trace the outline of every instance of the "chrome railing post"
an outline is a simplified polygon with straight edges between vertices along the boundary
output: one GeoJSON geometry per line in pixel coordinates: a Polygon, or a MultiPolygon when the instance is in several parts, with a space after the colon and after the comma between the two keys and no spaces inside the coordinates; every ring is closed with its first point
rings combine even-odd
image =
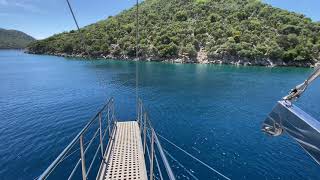
{"type": "Polygon", "coordinates": [[[143,104],[141,100],[140,101],[140,112],[141,116],[140,114],[140,119],[142,122],[143,118],[143,104]]]}
{"type": "Polygon", "coordinates": [[[155,143],[157,146],[158,151],[160,155],[165,168],[167,172],[167,174],[170,180],[175,180],[175,177],[173,172],[166,157],[160,142],[156,134],[154,134],[154,137],[155,143]]]}
{"type": "Polygon", "coordinates": [[[139,108],[139,112],[140,116],[139,118],[140,124],[140,130],[142,133],[143,121],[143,115],[142,106],[143,106],[141,101],[138,102],[140,102],[140,106],[142,107],[139,108]]]}
{"type": "Polygon", "coordinates": [[[143,151],[145,155],[146,149],[146,130],[147,126],[146,128],[147,124],[146,122],[147,120],[147,115],[148,114],[144,113],[144,122],[143,137],[143,151]]]}
{"type": "Polygon", "coordinates": [[[137,116],[137,121],[140,125],[141,124],[140,117],[141,116],[140,112],[141,114],[140,109],[141,103],[140,105],[140,101],[141,100],[137,101],[137,110],[136,108],[137,116]]]}
{"type": "Polygon", "coordinates": [[[111,136],[111,128],[110,115],[110,107],[108,104],[107,111],[107,120],[108,132],[110,138],[111,136]]]}
{"type": "Polygon", "coordinates": [[[100,131],[99,129],[100,133],[100,144],[101,152],[102,158],[104,154],[103,150],[104,152],[103,147],[103,142],[102,127],[102,114],[100,111],[99,116],[99,127],[100,131]]]}
{"type": "Polygon", "coordinates": [[[80,150],[81,156],[82,172],[82,179],[84,180],[88,179],[86,177],[86,172],[85,157],[84,151],[83,140],[83,135],[81,135],[80,138],[80,150]]]}
{"type": "Polygon", "coordinates": [[[150,157],[151,155],[150,160],[150,178],[148,179],[153,180],[153,173],[154,157],[154,131],[152,127],[151,130],[151,148],[150,157]]]}
{"type": "Polygon", "coordinates": [[[112,120],[113,122],[115,117],[114,116],[115,111],[114,102],[112,100],[112,120]]]}
{"type": "Polygon", "coordinates": [[[109,123],[110,119],[110,104],[108,104],[107,109],[107,120],[109,123]]]}

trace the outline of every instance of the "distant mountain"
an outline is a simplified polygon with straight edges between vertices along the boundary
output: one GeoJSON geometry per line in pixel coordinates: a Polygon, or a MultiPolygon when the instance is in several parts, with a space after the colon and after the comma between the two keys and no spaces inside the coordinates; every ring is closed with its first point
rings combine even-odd
{"type": "MultiPolygon", "coordinates": [[[[140,5],[140,40],[139,55],[141,60],[166,60],[178,62],[213,63],[257,65],[270,66],[275,65],[284,66],[311,66],[316,63],[320,62],[320,23],[315,22],[303,15],[273,7],[258,0],[144,0],[140,5]]],[[[28,48],[30,53],[70,56],[87,56],[123,59],[131,59],[135,57],[135,37],[136,33],[135,22],[135,7],[107,19],[85,27],[81,29],[81,34],[77,31],[64,32],[30,44],[28,48]]]]}
{"type": "Polygon", "coordinates": [[[20,49],[24,48],[30,43],[36,40],[32,37],[20,31],[14,30],[8,30],[0,28],[0,49],[20,49]]]}

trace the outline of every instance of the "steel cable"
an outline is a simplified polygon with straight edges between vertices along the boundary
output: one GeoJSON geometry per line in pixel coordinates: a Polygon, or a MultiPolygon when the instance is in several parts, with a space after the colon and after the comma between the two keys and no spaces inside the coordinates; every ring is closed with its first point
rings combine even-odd
{"type": "Polygon", "coordinates": [[[199,180],[196,176],[191,173],[190,170],[189,170],[184,166],[175,158],[170,154],[167,150],[163,149],[166,154],[174,161],[181,167],[193,178],[197,180],[199,180]]]}
{"type": "Polygon", "coordinates": [[[221,173],[217,170],[212,167],[199,159],[191,154],[189,153],[185,150],[180,147],[166,138],[161,135],[157,133],[156,133],[159,137],[163,139],[178,149],[190,157],[206,167],[217,174],[226,179],[230,180],[230,178],[229,178],[223,174],[221,173]]]}
{"type": "Polygon", "coordinates": [[[311,75],[309,75],[307,79],[301,84],[297,85],[295,88],[290,91],[289,95],[285,96],[283,99],[290,102],[295,100],[299,98],[306,90],[309,85],[316,79],[320,76],[320,66],[318,66],[311,75]]]}

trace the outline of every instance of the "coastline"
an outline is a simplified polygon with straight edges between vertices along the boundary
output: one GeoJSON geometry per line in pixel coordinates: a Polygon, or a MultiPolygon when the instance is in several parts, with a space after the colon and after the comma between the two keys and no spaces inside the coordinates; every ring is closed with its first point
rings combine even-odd
{"type": "MultiPolygon", "coordinates": [[[[226,65],[245,66],[254,66],[275,67],[296,67],[313,68],[320,65],[320,62],[285,62],[281,60],[272,60],[267,58],[253,59],[243,58],[231,56],[209,57],[207,55],[200,51],[196,58],[190,58],[186,56],[172,58],[150,57],[143,56],[139,57],[139,61],[158,62],[172,63],[185,64],[222,64],[226,65]]],[[[110,59],[114,60],[133,61],[137,61],[136,57],[121,56],[105,55],[93,56],[89,56],[81,54],[54,53],[35,53],[27,50],[23,53],[31,54],[44,55],[48,55],[64,57],[75,58],[82,58],[103,59],[107,60],[110,59]]]]}

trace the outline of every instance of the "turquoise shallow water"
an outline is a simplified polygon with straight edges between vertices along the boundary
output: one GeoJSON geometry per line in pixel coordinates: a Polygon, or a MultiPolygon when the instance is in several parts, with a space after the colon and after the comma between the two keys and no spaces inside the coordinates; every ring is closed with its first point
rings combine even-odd
{"type": "MultiPolygon", "coordinates": [[[[156,130],[232,179],[320,179],[320,168],[293,140],[286,136],[275,138],[269,137],[260,132],[260,127],[265,117],[271,110],[276,101],[287,93],[289,89],[299,83],[310,73],[312,69],[291,68],[238,67],[232,66],[180,64],[138,62],[140,72],[139,93],[148,109],[156,130]]],[[[134,119],[135,111],[134,105],[135,99],[135,62],[118,61],[66,59],[61,57],[30,55],[17,51],[0,51],[0,179],[31,179],[37,177],[63,149],[108,97],[115,96],[117,114],[120,119],[134,119]]],[[[297,104],[316,118],[320,119],[320,83],[318,79],[297,104]]],[[[218,176],[172,148],[164,143],[165,148],[169,149],[187,168],[192,170],[199,179],[218,179],[218,176]]],[[[175,172],[180,179],[186,179],[187,175],[173,163],[175,172]]]]}

